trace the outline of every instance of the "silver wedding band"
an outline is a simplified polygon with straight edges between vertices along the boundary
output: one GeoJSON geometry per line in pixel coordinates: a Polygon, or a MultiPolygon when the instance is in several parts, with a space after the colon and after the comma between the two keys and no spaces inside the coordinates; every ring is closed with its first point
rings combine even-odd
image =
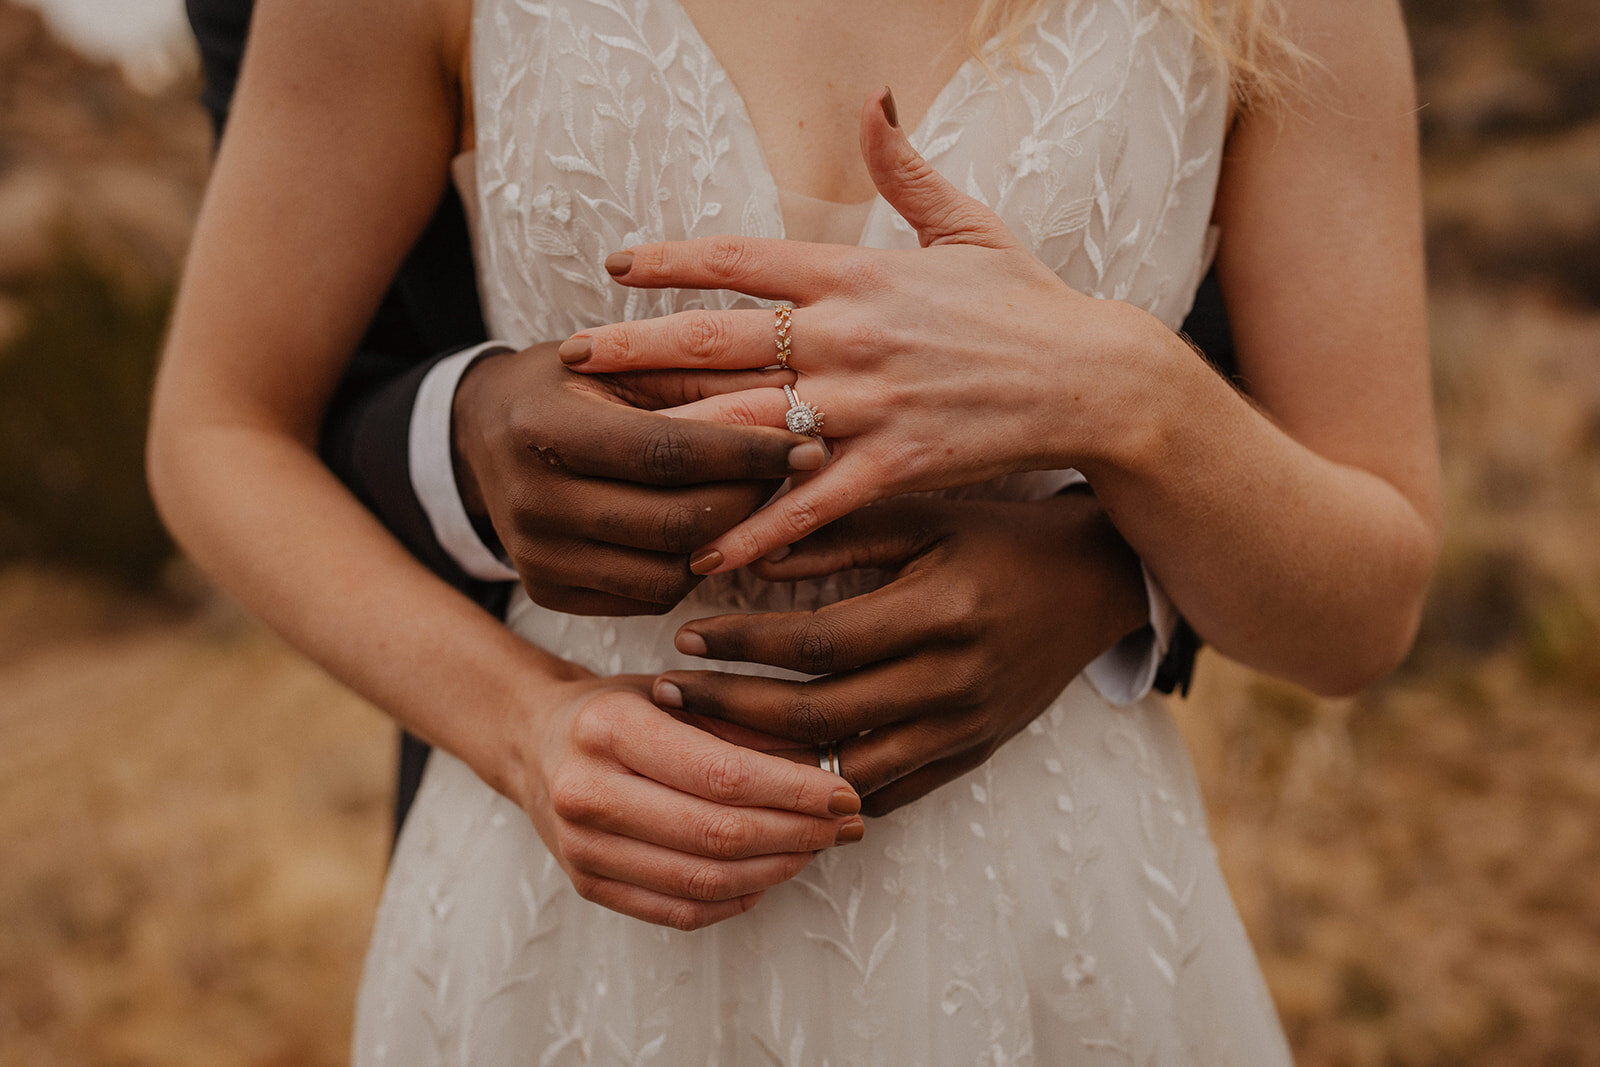
{"type": "Polygon", "coordinates": [[[818,748],[820,768],[842,778],[841,766],[838,753],[838,743],[829,743],[818,748]]]}

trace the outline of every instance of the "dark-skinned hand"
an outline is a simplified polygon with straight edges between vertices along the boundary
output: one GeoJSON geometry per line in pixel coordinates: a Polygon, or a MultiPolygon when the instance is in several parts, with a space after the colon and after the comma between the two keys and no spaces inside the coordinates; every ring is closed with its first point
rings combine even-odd
{"type": "Polygon", "coordinates": [[[689,571],[687,554],[742,521],[765,502],[789,474],[818,469],[826,459],[821,443],[779,429],[735,427],[666,417],[655,411],[736,390],[793,381],[789,372],[662,371],[587,377],[568,372],[557,356],[555,344],[482,357],[467,371],[454,398],[452,428],[457,478],[468,514],[488,519],[533,601],[549,609],[584,615],[660,614],[672,608],[702,579],[689,571]]]}
{"type": "Polygon", "coordinates": [[[841,519],[794,545],[788,555],[752,567],[763,579],[791,582],[858,568],[884,569],[890,580],[874,591],[810,612],[724,615],[685,623],[675,638],[679,651],[718,660],[760,663],[818,676],[804,682],[706,670],[664,672],[651,688],[655,702],[701,721],[733,724],[726,738],[814,763],[816,745],[838,740],[843,776],[861,793],[865,813],[882,816],[975,768],[1041,713],[1089,663],[1148,620],[1139,563],[1087,491],[1026,503],[903,497],[884,501],[841,519]]]}

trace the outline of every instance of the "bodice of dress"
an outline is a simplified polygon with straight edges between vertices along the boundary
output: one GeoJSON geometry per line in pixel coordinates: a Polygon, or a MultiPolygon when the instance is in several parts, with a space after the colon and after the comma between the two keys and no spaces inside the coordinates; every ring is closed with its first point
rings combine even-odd
{"type": "MultiPolygon", "coordinates": [[[[602,268],[606,254],[637,243],[733,234],[786,237],[786,215],[827,240],[858,227],[860,245],[914,249],[916,234],[881,198],[857,210],[778,191],[743,99],[677,0],[476,0],[472,49],[476,124],[475,241],[484,309],[492,336],[518,345],[563,338],[584,327],[699,308],[757,306],[760,302],[730,291],[636,290],[617,285],[602,268]]],[[[990,54],[992,72],[974,57],[961,66],[909,137],[932,164],[961,188],[994,208],[1032,251],[1076,290],[1139,305],[1176,329],[1187,312],[1204,266],[1226,117],[1226,85],[1182,17],[1159,0],[1065,0],[1048,4],[1020,40],[1020,64],[990,54]]],[[[746,577],[722,577],[702,585],[695,599],[728,607],[775,609],[812,605],[861,591],[871,579],[827,580],[823,589],[776,589],[746,577]]],[[[1044,498],[1067,483],[1067,472],[1028,472],[957,492],[1012,499],[1044,498]]]]}
{"type": "MultiPolygon", "coordinates": [[[[492,334],[519,343],[562,338],[584,327],[689,309],[753,304],[736,293],[628,290],[613,283],[601,267],[606,254],[634,243],[731,234],[785,236],[780,197],[742,99],[677,0],[477,0],[473,41],[481,289],[492,334]]],[[[1080,292],[1136,303],[1176,328],[1198,284],[1221,155],[1227,88],[1180,16],[1158,0],[1065,0],[1049,4],[1021,40],[1021,68],[995,56],[993,77],[975,58],[962,65],[910,138],[939,171],[994,209],[1047,265],[1080,292]]],[[[860,244],[885,248],[916,247],[914,232],[880,200],[866,218],[860,244]]]]}

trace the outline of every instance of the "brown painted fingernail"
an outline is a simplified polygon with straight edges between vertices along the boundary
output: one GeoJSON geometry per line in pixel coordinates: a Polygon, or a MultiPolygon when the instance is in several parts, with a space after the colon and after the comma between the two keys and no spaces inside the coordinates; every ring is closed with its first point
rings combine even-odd
{"type": "Polygon", "coordinates": [[[707,645],[703,636],[693,631],[682,630],[675,636],[675,647],[681,654],[693,656],[703,656],[707,654],[707,645]]]}
{"type": "Polygon", "coordinates": [[[714,571],[723,563],[724,557],[720,551],[712,550],[706,550],[692,558],[690,562],[690,569],[694,574],[703,576],[708,575],[714,571]]]}
{"type": "Polygon", "coordinates": [[[558,354],[564,364],[569,366],[579,364],[589,359],[592,353],[592,338],[585,336],[579,336],[570,338],[559,346],[558,354]]]}
{"type": "Polygon", "coordinates": [[[859,797],[852,789],[838,789],[830,796],[829,809],[833,814],[841,816],[856,815],[861,811],[861,801],[859,797]]]}
{"type": "Polygon", "coordinates": [[[662,680],[658,680],[653,687],[653,700],[659,707],[674,709],[682,709],[684,705],[682,691],[676,684],[662,680]]]}
{"type": "Polygon", "coordinates": [[[896,104],[891,89],[885,86],[880,102],[885,118],[892,127],[899,128],[899,122],[896,104]]]}
{"type": "Polygon", "coordinates": [[[634,262],[634,254],[627,252],[618,252],[608,256],[604,262],[605,269],[611,276],[616,277],[629,273],[634,262]]]}
{"type": "Polygon", "coordinates": [[[855,818],[843,824],[837,832],[835,844],[840,845],[858,842],[863,839],[865,832],[864,821],[859,818],[855,818]]]}
{"type": "Polygon", "coordinates": [[[823,445],[816,441],[809,441],[793,447],[788,454],[788,463],[791,470],[798,471],[813,471],[821,468],[826,461],[827,455],[823,445]]]}

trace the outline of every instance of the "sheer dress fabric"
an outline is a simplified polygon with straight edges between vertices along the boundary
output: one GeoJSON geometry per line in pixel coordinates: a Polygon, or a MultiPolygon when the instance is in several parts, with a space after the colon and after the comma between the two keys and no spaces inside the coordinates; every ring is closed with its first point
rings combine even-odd
{"type": "MultiPolygon", "coordinates": [[[[444,752],[435,752],[388,875],[359,995],[353,1060],[360,1065],[507,1064],[809,1065],[1006,1064],[1286,1064],[1290,1056],[1256,962],[1218,868],[1190,761],[1160,698],[1114,709],[1080,678],[986,765],[869,827],[863,843],[827,851],[744,916],[689,934],[648,925],[582,901],[519,809],[444,752]]],[[[476,254],[491,335],[518,344],[562,338],[583,327],[692,309],[756,305],[734,293],[626,290],[605,275],[603,257],[632,243],[733,233],[785,236],[780,195],[739,95],[676,0],[476,0],[474,20],[476,254]]],[[[1180,18],[1156,0],[1076,0],[1048,5],[1023,39],[1021,70],[997,59],[995,77],[970,60],[956,74],[910,137],[942,174],[996,209],[1030,249],[1077,290],[1140,305],[1176,329],[1201,278],[1225,126],[1226,87],[1180,18]]],[[[712,578],[668,616],[624,619],[563,616],[516,596],[506,621],[521,636],[603,675],[705,665],[675,653],[671,636],[683,622],[715,613],[809,608],[866,590],[881,576],[859,574],[777,586],[739,575],[712,578]]],[[[1043,499],[1069,480],[1065,471],[1013,476],[960,493],[1007,499],[1043,499]]],[[[876,248],[915,248],[912,230],[880,199],[866,213],[859,242],[876,248]]]]}

